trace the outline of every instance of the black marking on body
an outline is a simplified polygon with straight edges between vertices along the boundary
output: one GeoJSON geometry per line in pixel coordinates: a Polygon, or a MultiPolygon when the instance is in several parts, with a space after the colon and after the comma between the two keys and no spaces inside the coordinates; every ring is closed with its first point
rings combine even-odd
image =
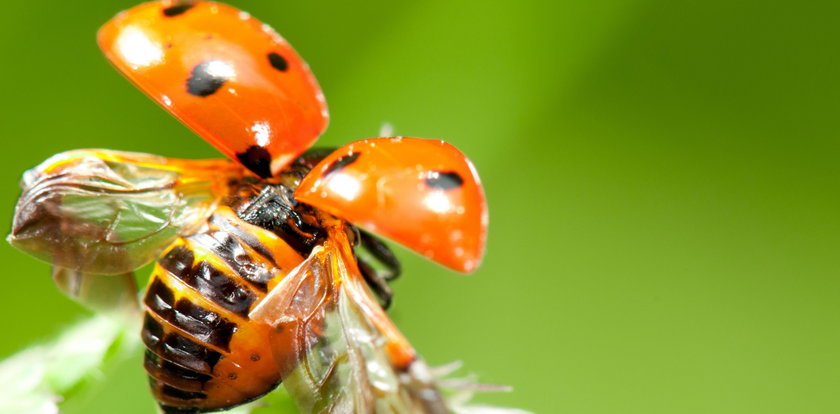
{"type": "Polygon", "coordinates": [[[205,383],[212,379],[212,376],[196,372],[173,363],[169,361],[164,360],[159,356],[147,349],[145,352],[144,366],[152,381],[156,381],[173,386],[186,391],[203,391],[205,383]]]}
{"type": "Polygon", "coordinates": [[[223,231],[233,235],[243,243],[268,260],[272,265],[277,266],[276,261],[270,251],[252,234],[235,225],[232,225],[229,221],[222,217],[215,214],[211,219],[210,223],[223,231]]]}
{"type": "Polygon", "coordinates": [[[161,389],[161,394],[178,399],[185,400],[206,399],[207,395],[203,393],[199,392],[195,392],[182,390],[168,385],[163,385],[161,389]]]}
{"type": "Polygon", "coordinates": [[[247,288],[240,285],[224,272],[203,261],[188,269],[183,265],[192,263],[192,252],[187,256],[179,246],[170,251],[161,261],[161,265],[176,277],[199,292],[203,296],[220,306],[247,319],[249,310],[256,299],[256,295],[247,288]],[[184,268],[183,272],[174,272],[173,269],[184,268]],[[179,258],[187,258],[187,263],[180,262],[179,258]]]}
{"type": "Polygon", "coordinates": [[[166,285],[159,279],[155,279],[149,288],[144,301],[149,311],[189,334],[197,340],[227,351],[229,350],[229,343],[237,327],[236,323],[225,320],[221,315],[194,304],[186,299],[180,299],[173,305],[173,295],[166,285]]]}
{"type": "Polygon", "coordinates": [[[352,153],[341,157],[328,166],[324,173],[326,175],[331,174],[353,163],[358,159],[361,154],[358,152],[354,152],[352,153]]]}
{"type": "Polygon", "coordinates": [[[229,352],[229,343],[237,329],[237,324],[226,320],[219,314],[203,308],[193,303],[186,299],[180,299],[175,305],[173,325],[187,332],[200,341],[224,350],[229,352]]]}
{"type": "Polygon", "coordinates": [[[202,345],[191,340],[176,332],[166,332],[163,326],[147,313],[145,318],[142,334],[143,341],[149,351],[157,355],[163,360],[169,361],[180,366],[196,372],[212,376],[212,369],[222,356],[220,353],[213,351],[202,345]]]}
{"type": "MultiPolygon", "coordinates": [[[[155,372],[162,375],[154,375],[154,377],[168,382],[170,378],[182,381],[194,382],[202,384],[212,379],[212,376],[193,371],[175,364],[169,361],[161,359],[159,356],[147,349],[145,355],[147,369],[151,366],[155,372]]],[[[184,386],[181,388],[186,388],[189,386],[184,386]]]]}
{"type": "Polygon", "coordinates": [[[441,171],[430,171],[425,181],[427,186],[434,189],[449,190],[461,187],[463,184],[463,179],[457,172],[451,171],[447,172],[441,171]]]}
{"type": "Polygon", "coordinates": [[[144,343],[149,348],[158,347],[164,335],[164,331],[163,326],[150,315],[146,314],[144,320],[144,324],[141,337],[144,343]]]}
{"type": "Polygon", "coordinates": [[[245,287],[240,285],[227,274],[204,261],[199,262],[193,266],[194,254],[185,246],[181,245],[171,249],[158,263],[176,278],[197,290],[201,295],[220,306],[247,319],[248,310],[256,299],[255,294],[245,287]]]}
{"type": "Polygon", "coordinates": [[[182,4],[165,8],[162,11],[163,15],[167,17],[173,17],[178,16],[184,13],[196,5],[190,3],[182,4]]]}
{"type": "Polygon", "coordinates": [[[192,236],[191,239],[205,247],[219,257],[241,277],[257,290],[264,293],[267,292],[267,284],[274,277],[273,273],[262,265],[254,261],[252,256],[234,236],[224,231],[212,231],[207,233],[199,234],[192,236]]]}
{"type": "Polygon", "coordinates": [[[184,275],[183,281],[198,290],[202,295],[224,308],[241,316],[247,319],[247,316],[251,306],[256,299],[256,296],[246,288],[241,286],[231,279],[229,275],[206,262],[202,262],[195,267],[192,272],[184,275]]]}
{"type": "Polygon", "coordinates": [[[228,79],[216,73],[211,72],[210,70],[214,64],[219,64],[222,62],[215,60],[211,60],[199,64],[192,69],[190,78],[187,81],[187,91],[194,96],[205,97],[212,95],[220,89],[228,79]]]}
{"type": "Polygon", "coordinates": [[[148,308],[152,310],[162,318],[168,320],[172,319],[172,306],[174,302],[174,296],[171,290],[159,279],[155,279],[147,290],[144,302],[148,308]]]}
{"type": "Polygon", "coordinates": [[[263,178],[267,178],[271,176],[270,166],[271,162],[271,155],[267,149],[261,146],[253,145],[244,152],[236,155],[238,160],[246,167],[256,174],[263,178]]]}
{"type": "Polygon", "coordinates": [[[184,245],[178,245],[165,254],[158,262],[160,266],[174,275],[179,275],[184,273],[191,269],[195,260],[193,252],[189,248],[184,245]]]}
{"type": "Polygon", "coordinates": [[[281,55],[274,52],[268,53],[268,59],[272,67],[282,72],[286,72],[288,69],[288,63],[286,59],[281,55]]]}
{"type": "Polygon", "coordinates": [[[164,358],[177,364],[201,373],[211,375],[213,368],[221,358],[221,354],[211,350],[204,346],[191,340],[180,334],[173,332],[164,336],[160,354],[164,358]]]}

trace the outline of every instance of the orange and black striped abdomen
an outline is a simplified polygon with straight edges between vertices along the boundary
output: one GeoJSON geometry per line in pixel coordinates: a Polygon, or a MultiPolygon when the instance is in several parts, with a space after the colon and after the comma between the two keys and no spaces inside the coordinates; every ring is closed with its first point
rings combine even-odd
{"type": "Polygon", "coordinates": [[[164,252],[156,265],[144,299],[145,317],[142,337],[147,348],[145,363],[153,392],[166,413],[190,413],[217,410],[240,404],[258,397],[273,389],[281,380],[281,366],[287,366],[288,361],[277,361],[275,356],[295,353],[276,349],[277,344],[294,344],[294,338],[283,338],[294,333],[296,329],[277,330],[249,320],[248,313],[284,275],[304,260],[302,255],[276,234],[244,222],[230,208],[221,208],[211,218],[203,231],[178,240],[164,252]]]}

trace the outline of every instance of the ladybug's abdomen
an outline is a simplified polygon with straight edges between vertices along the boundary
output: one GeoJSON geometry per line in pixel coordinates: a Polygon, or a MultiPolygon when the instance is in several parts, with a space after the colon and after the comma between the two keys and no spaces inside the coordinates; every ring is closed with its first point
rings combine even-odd
{"type": "Polygon", "coordinates": [[[212,217],[203,231],[178,240],[164,252],[156,265],[144,298],[145,318],[142,337],[147,348],[145,363],[154,395],[166,413],[188,413],[218,410],[246,402],[269,392],[281,381],[283,361],[277,361],[274,355],[285,354],[276,345],[295,342],[282,336],[292,334],[293,329],[277,331],[265,325],[249,321],[248,313],[284,275],[303,260],[302,255],[273,233],[242,221],[229,208],[222,208],[212,217]]]}

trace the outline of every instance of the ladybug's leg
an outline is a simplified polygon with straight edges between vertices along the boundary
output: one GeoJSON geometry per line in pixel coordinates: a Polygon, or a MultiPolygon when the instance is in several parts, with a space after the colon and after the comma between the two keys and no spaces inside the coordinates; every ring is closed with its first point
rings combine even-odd
{"type": "Polygon", "coordinates": [[[357,257],[357,262],[359,269],[368,285],[374,292],[379,299],[381,307],[387,310],[391,305],[393,296],[393,292],[387,283],[386,279],[380,276],[373,267],[363,260],[357,257]]]}
{"type": "Polygon", "coordinates": [[[383,308],[387,309],[390,305],[393,295],[388,283],[398,277],[401,272],[401,265],[391,250],[379,239],[369,233],[352,226],[355,241],[354,252],[358,266],[368,285],[379,298],[383,308]]]}
{"type": "Polygon", "coordinates": [[[401,265],[392,251],[379,239],[371,234],[361,230],[359,232],[361,245],[386,268],[379,275],[384,280],[389,282],[395,280],[401,273],[401,265]]]}

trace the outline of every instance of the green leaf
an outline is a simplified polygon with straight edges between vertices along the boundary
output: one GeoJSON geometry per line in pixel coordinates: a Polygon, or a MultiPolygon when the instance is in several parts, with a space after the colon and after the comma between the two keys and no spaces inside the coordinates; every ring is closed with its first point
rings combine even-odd
{"type": "MultiPolygon", "coordinates": [[[[55,414],[74,412],[84,412],[84,405],[97,400],[85,398],[103,387],[109,377],[117,375],[120,364],[139,352],[140,346],[137,323],[125,323],[128,318],[116,319],[103,316],[95,316],[70,327],[55,339],[46,344],[32,346],[0,362],[0,413],[55,414]]],[[[285,390],[281,387],[257,401],[225,411],[230,414],[286,414],[298,412],[285,390]]],[[[147,388],[139,388],[137,393],[148,393],[147,388]]]]}
{"type": "Polygon", "coordinates": [[[62,403],[84,391],[103,379],[101,373],[111,366],[125,359],[137,349],[139,342],[133,325],[102,316],[96,316],[71,327],[49,344],[33,346],[6,359],[0,365],[0,413],[58,414],[62,403]]]}

